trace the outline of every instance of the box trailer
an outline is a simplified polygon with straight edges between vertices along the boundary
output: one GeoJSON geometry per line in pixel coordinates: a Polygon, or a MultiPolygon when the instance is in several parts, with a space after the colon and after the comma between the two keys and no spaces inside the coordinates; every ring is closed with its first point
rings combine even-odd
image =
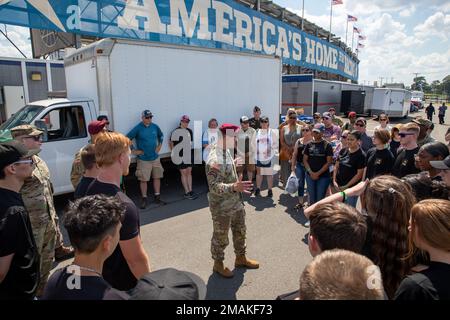
{"type": "Polygon", "coordinates": [[[363,115],[369,113],[372,100],[374,87],[349,83],[345,82],[314,79],[313,75],[283,75],[282,84],[282,113],[285,113],[289,108],[293,108],[306,115],[311,115],[316,112],[323,113],[332,107],[336,109],[337,114],[344,114],[351,111],[348,105],[342,106],[342,91],[359,91],[364,92],[363,107],[359,114],[363,115]]]}
{"type": "Polygon", "coordinates": [[[376,88],[374,92],[372,106],[371,110],[372,114],[379,114],[382,112],[386,113],[389,117],[402,117],[406,118],[409,114],[410,110],[411,99],[411,95],[410,91],[404,89],[382,88],[376,88]]]}
{"type": "Polygon", "coordinates": [[[263,115],[267,115],[273,124],[277,123],[279,117],[281,100],[281,61],[279,57],[212,49],[127,40],[103,39],[86,47],[74,51],[64,59],[68,98],[47,100],[30,103],[4,124],[0,129],[9,129],[21,123],[34,123],[45,127],[47,138],[42,147],[42,156],[49,166],[55,188],[55,194],[69,192],[73,190],[69,177],[74,154],[84,145],[88,143],[87,124],[101,114],[109,116],[111,129],[126,134],[141,121],[141,112],[145,109],[150,109],[154,115],[153,121],[160,127],[164,135],[164,142],[160,153],[161,157],[170,157],[168,142],[171,132],[178,126],[181,115],[187,114],[191,119],[191,127],[194,132],[194,148],[201,148],[201,136],[210,118],[215,118],[221,123],[238,123],[242,115],[250,116],[254,105],[261,106],[263,115]]]}

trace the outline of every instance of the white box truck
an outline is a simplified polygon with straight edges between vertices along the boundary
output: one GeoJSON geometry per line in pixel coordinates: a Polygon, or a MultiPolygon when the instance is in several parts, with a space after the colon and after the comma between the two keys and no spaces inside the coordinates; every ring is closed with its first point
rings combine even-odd
{"type": "MultiPolygon", "coordinates": [[[[263,114],[268,116],[273,125],[278,125],[281,101],[281,76],[282,66],[281,59],[277,57],[213,49],[171,45],[157,43],[111,39],[103,39],[86,47],[76,50],[65,58],[65,70],[68,98],[37,101],[27,105],[1,126],[0,129],[5,130],[24,123],[33,123],[46,129],[46,138],[43,144],[41,155],[50,168],[55,194],[71,192],[73,188],[70,182],[70,171],[74,155],[81,147],[88,143],[87,125],[101,114],[109,115],[110,129],[126,134],[141,121],[141,112],[145,109],[150,109],[154,115],[153,122],[159,125],[164,135],[164,139],[161,157],[170,157],[168,142],[170,134],[177,126],[182,115],[187,114],[193,121],[202,121],[201,131],[206,130],[208,120],[214,117],[221,123],[238,123],[242,115],[250,116],[254,105],[261,106],[263,114]]],[[[201,148],[201,133],[192,126],[194,133],[194,146],[201,148]]]]}
{"type": "Polygon", "coordinates": [[[404,89],[384,88],[375,88],[374,92],[372,105],[371,112],[373,115],[377,115],[383,112],[387,114],[390,117],[402,117],[406,118],[409,114],[411,101],[411,95],[410,91],[404,89]]]}

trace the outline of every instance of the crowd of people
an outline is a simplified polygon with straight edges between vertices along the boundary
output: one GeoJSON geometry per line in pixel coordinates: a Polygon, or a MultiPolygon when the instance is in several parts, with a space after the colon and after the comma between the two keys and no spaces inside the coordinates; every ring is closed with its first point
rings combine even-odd
{"type": "MultiPolygon", "coordinates": [[[[298,183],[298,202],[295,209],[309,219],[305,226],[310,228],[308,243],[313,260],[301,273],[299,290],[278,296],[282,299],[450,299],[450,146],[434,140],[432,121],[419,117],[406,124],[392,126],[386,113],[378,115],[379,124],[371,137],[367,134],[367,120],[350,111],[346,124],[337,116],[334,107],[322,114],[314,114],[312,123],[299,122],[296,110],[288,110],[285,122],[274,128],[256,105],[251,118],[243,114],[238,127],[211,118],[203,135],[201,159],[204,163],[209,190],[208,199],[213,222],[211,245],[213,271],[226,278],[233,278],[233,273],[224,262],[224,252],[229,243],[228,233],[231,228],[236,258],[234,266],[257,269],[260,263],[247,257],[244,194],[261,197],[264,176],[267,184],[267,197],[273,197],[274,177],[278,172],[282,187],[287,190],[290,177],[295,176],[298,183]]],[[[126,135],[109,130],[108,118],[104,116],[89,124],[90,142],[75,155],[70,177],[76,192],[65,213],[64,222],[72,247],[64,246],[54,205],[49,171],[44,161],[38,157],[43,132],[30,125],[22,125],[11,130],[12,141],[0,143],[0,299],[113,299],[203,299],[206,286],[195,274],[174,269],[151,270],[149,256],[141,241],[139,209],[124,191],[123,177],[128,175],[132,154],[137,157],[136,176],[141,194],[140,209],[148,206],[148,181],[153,180],[154,202],[160,205],[167,204],[161,197],[161,180],[165,174],[159,155],[165,137],[149,110],[143,110],[140,122],[126,135]],[[49,276],[54,260],[73,257],[73,262],[49,276]]],[[[192,168],[195,162],[194,136],[188,115],[183,115],[169,138],[172,161],[179,171],[184,197],[193,201],[199,196],[192,189],[192,168]]],[[[450,129],[444,138],[450,142],[450,129]]]]}

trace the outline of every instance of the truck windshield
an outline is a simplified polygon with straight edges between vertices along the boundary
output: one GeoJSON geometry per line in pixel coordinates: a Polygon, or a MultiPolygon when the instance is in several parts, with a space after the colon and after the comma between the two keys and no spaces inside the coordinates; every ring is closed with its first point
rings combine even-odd
{"type": "Polygon", "coordinates": [[[30,124],[32,120],[36,117],[37,114],[41,112],[44,108],[43,106],[35,105],[26,105],[0,126],[0,130],[8,130],[17,126],[24,124],[30,124]]]}

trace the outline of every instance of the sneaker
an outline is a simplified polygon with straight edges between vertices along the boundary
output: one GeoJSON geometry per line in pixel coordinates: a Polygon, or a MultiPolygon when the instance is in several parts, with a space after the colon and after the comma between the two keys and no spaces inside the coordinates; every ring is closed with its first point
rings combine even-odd
{"type": "Polygon", "coordinates": [[[273,193],[272,190],[269,190],[267,196],[268,197],[272,198],[273,197],[273,193]]]}
{"type": "Polygon", "coordinates": [[[255,195],[256,197],[260,197],[261,196],[260,191],[260,190],[258,187],[255,191],[255,195]]]}
{"type": "Polygon", "coordinates": [[[159,205],[165,205],[168,204],[160,199],[160,195],[155,195],[155,203],[159,205]]]}
{"type": "Polygon", "coordinates": [[[197,199],[198,197],[197,193],[196,195],[192,190],[190,193],[189,191],[189,199],[192,200],[197,199]]]}
{"type": "Polygon", "coordinates": [[[141,202],[140,209],[145,209],[147,205],[147,197],[142,197],[141,202]]]}
{"type": "Polygon", "coordinates": [[[61,246],[55,249],[55,261],[62,261],[73,257],[74,255],[74,250],[72,246],[67,246],[69,247],[63,246],[61,246]]]}

